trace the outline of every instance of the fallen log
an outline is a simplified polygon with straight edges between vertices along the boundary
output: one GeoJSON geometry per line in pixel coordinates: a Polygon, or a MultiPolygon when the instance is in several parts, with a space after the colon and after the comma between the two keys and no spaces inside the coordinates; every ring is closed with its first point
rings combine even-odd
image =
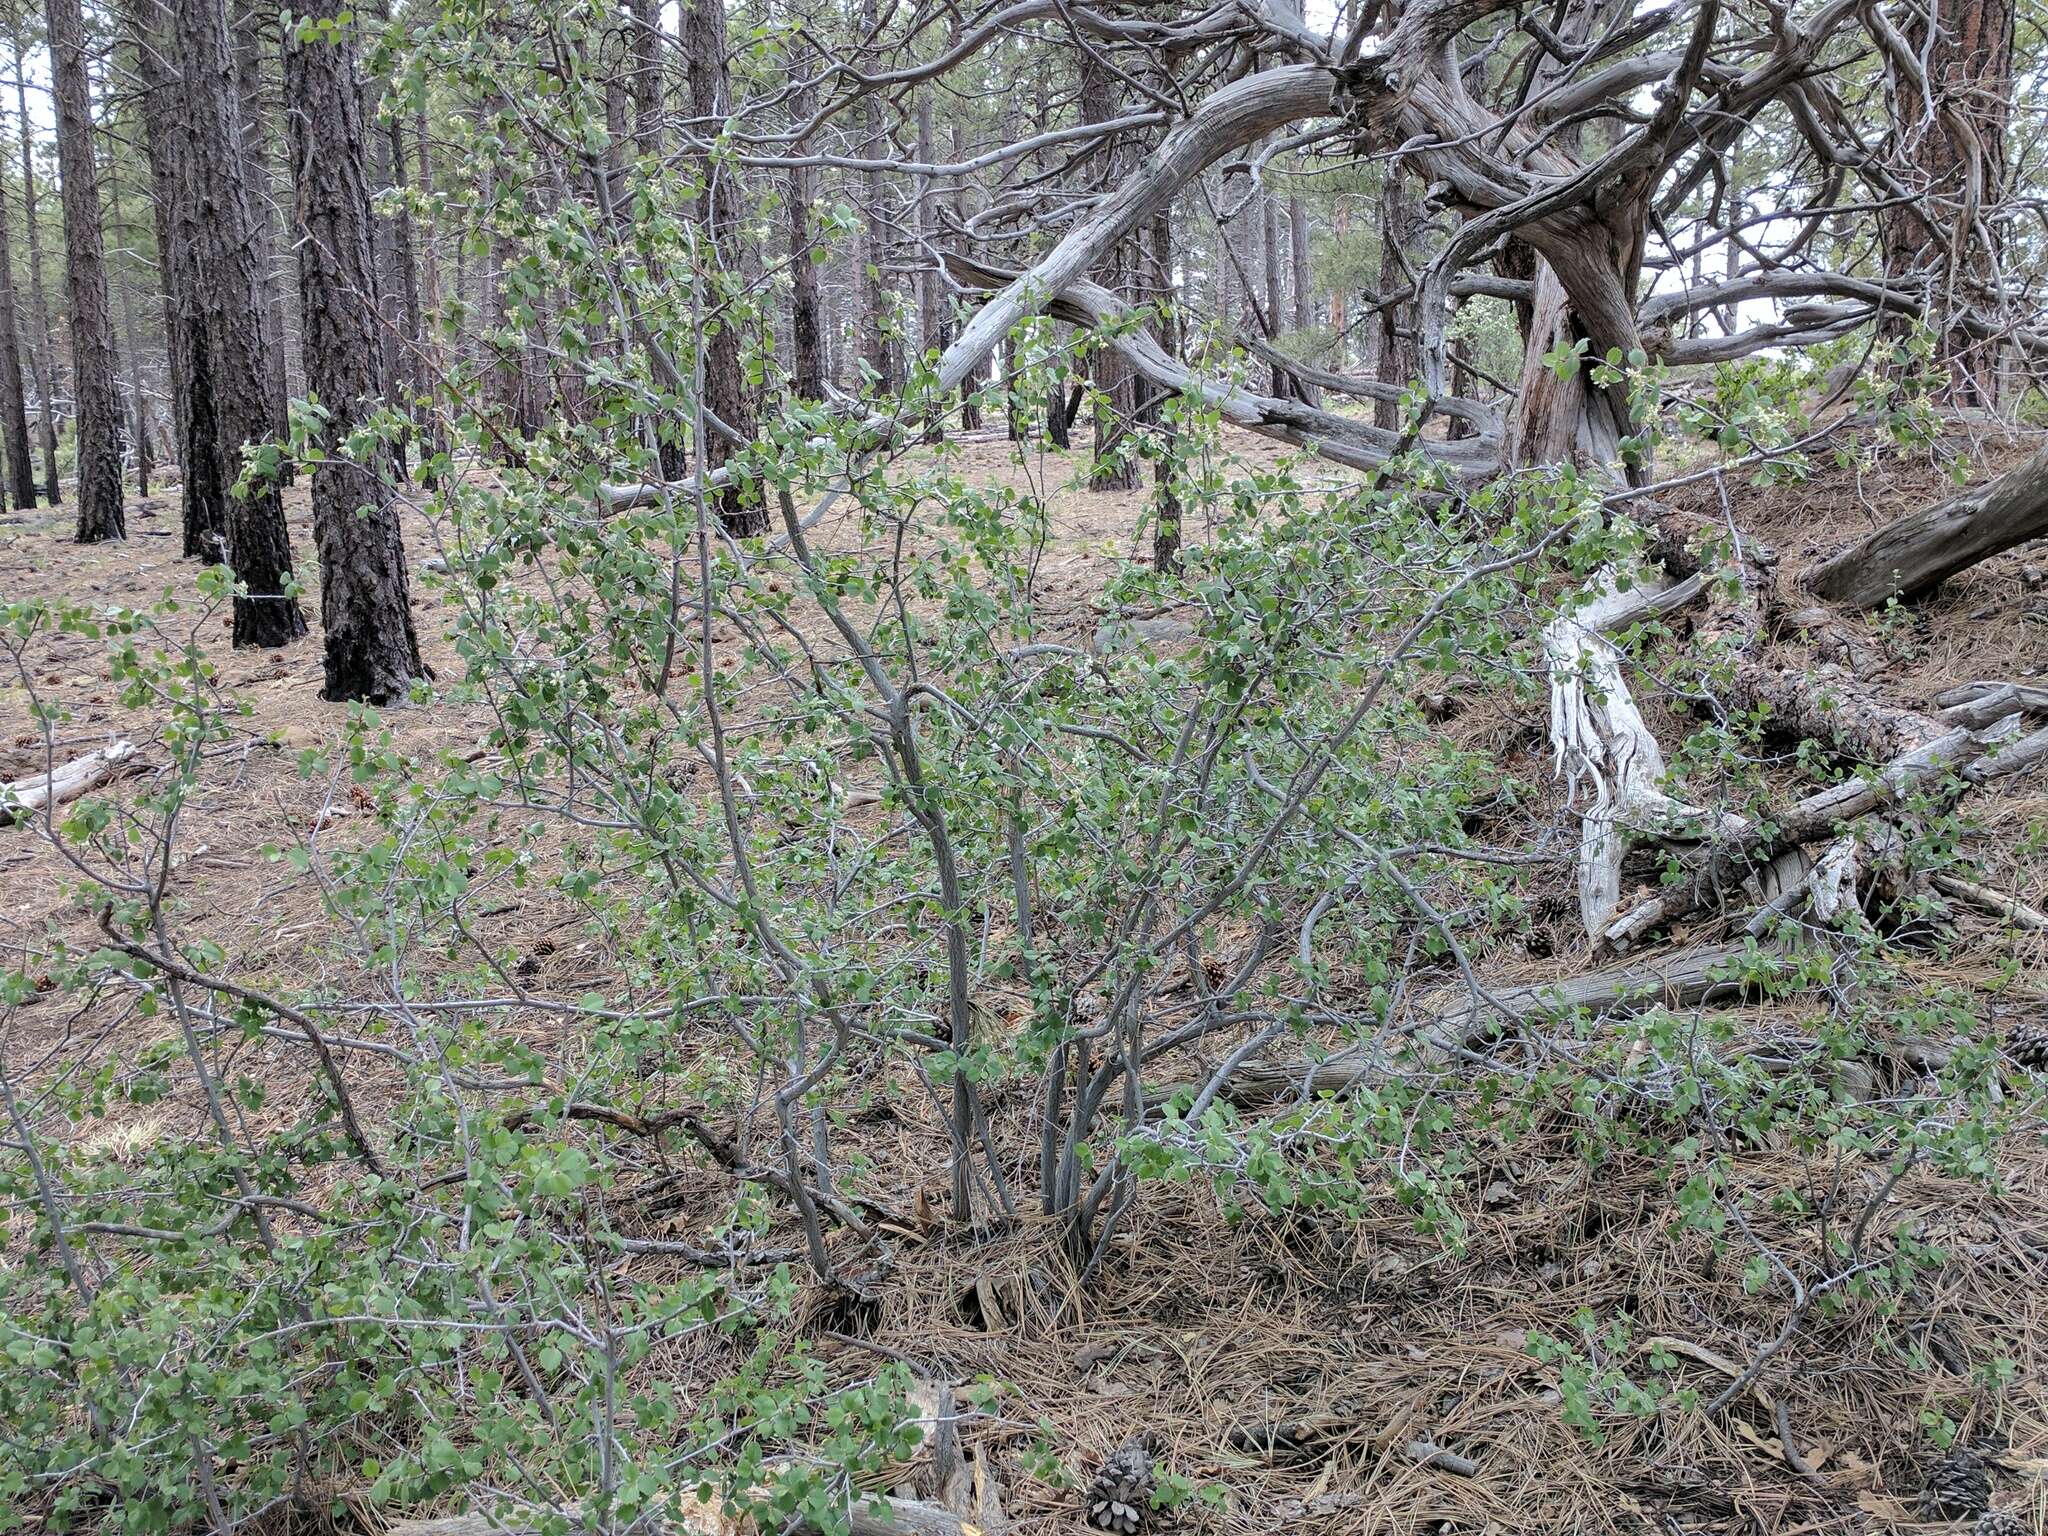
{"type": "Polygon", "coordinates": [[[2048,739],[2018,764],[2008,758],[2034,738],[2008,743],[2017,725],[2017,716],[2009,716],[1985,729],[1956,728],[1893,759],[1876,774],[1853,778],[1800,800],[1775,819],[1766,820],[1704,850],[1691,879],[1657,892],[1605,927],[1598,939],[1621,954],[1650,932],[1708,906],[1720,892],[1740,888],[1750,869],[1792,846],[1834,837],[1837,827],[1896,801],[1952,771],[1970,783],[2008,773],[2048,752],[2048,739]]]}
{"type": "Polygon", "coordinates": [[[2016,710],[2031,714],[2048,714],[2048,688],[2012,682],[1990,680],[1967,683],[1944,691],[1936,696],[1935,703],[1944,723],[1979,727],[2016,710]]]}
{"type": "Polygon", "coordinates": [[[49,805],[63,804],[82,795],[113,777],[117,769],[134,757],[135,747],[124,738],[86,755],[42,772],[0,785],[0,826],[25,819],[49,805]]]}
{"type": "Polygon", "coordinates": [[[2013,712],[2012,705],[1984,717],[1950,722],[1890,702],[1846,669],[1828,663],[1808,668],[1780,667],[1744,658],[1736,663],[1730,681],[1729,700],[1746,711],[1763,711],[1777,729],[1790,736],[1829,744],[1833,749],[1869,763],[1885,763],[1944,735],[1954,724],[1983,725],[2013,712]]]}
{"type": "Polygon", "coordinates": [[[1484,998],[1467,998],[1437,1015],[1436,1027],[1447,1038],[1472,1040],[1496,1028],[1535,1019],[1584,1012],[1596,1018],[1649,1006],[1688,1007],[1741,994],[1743,983],[1730,979],[1729,966],[1754,952],[1744,943],[1698,944],[1653,957],[1611,965],[1584,975],[1502,989],[1484,998]]]}
{"type": "Polygon", "coordinates": [[[1878,608],[1894,596],[1909,597],[1929,590],[1946,578],[2006,549],[2048,534],[2048,448],[2043,448],[2024,464],[1979,487],[1899,519],[1843,549],[1806,573],[1803,583],[1818,596],[1859,609],[1878,608]]]}
{"type": "MultiPolygon", "coordinates": [[[[935,1505],[891,1498],[881,1499],[858,1496],[847,1513],[847,1536],[997,1536],[998,1527],[973,1523],[935,1505]],[[879,1513],[871,1506],[882,1505],[879,1513]]],[[[384,1528],[384,1536],[541,1536],[542,1524],[539,1514],[497,1520],[488,1514],[473,1513],[432,1519],[395,1521],[384,1528]]],[[[690,1501],[676,1521],[655,1522],[642,1528],[660,1536],[757,1536],[757,1527],[751,1521],[726,1515],[717,1501],[690,1501]]],[[[586,1531],[579,1506],[571,1504],[554,1511],[569,1521],[571,1533],[586,1531]]],[[[810,1536],[823,1528],[801,1519],[779,1530],[810,1536]]]]}
{"type": "Polygon", "coordinates": [[[2017,898],[1965,878],[1940,872],[1932,877],[1933,887],[1942,893],[2001,919],[2014,928],[2035,932],[2048,931],[2048,915],[2017,898]]]}

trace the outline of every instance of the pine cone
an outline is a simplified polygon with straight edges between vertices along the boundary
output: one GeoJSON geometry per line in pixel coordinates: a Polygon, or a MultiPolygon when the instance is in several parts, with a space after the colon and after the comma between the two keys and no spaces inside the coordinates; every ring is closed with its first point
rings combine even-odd
{"type": "Polygon", "coordinates": [[[1126,1536],[1133,1536],[1147,1525],[1151,1514],[1151,1499],[1157,1485],[1151,1457],[1156,1443],[1149,1434],[1139,1434],[1127,1441],[1109,1456],[1090,1482],[1087,1497],[1087,1519],[1092,1526],[1126,1536]]]}
{"type": "Polygon", "coordinates": [[[1966,1448],[1957,1448],[1936,1461],[1928,1471],[1919,1496],[1919,1507],[1923,1516],[1935,1519],[1956,1520],[1975,1518],[1987,1509],[1991,1488],[1990,1479],[1981,1456],[1966,1448]]]}
{"type": "Polygon", "coordinates": [[[1988,1510],[1978,1518],[1972,1536],[2033,1536],[2033,1527],[2019,1515],[2010,1511],[1988,1510]]]}
{"type": "Polygon", "coordinates": [[[2048,1071],[2048,1019],[2033,1017],[2023,1019],[2013,1025],[2006,1036],[2005,1051],[2017,1066],[2029,1072],[2048,1071]]]}

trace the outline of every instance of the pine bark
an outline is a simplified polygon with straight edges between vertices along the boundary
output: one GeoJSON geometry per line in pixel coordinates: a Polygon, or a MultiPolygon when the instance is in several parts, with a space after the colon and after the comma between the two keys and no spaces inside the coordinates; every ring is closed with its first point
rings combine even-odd
{"type": "Polygon", "coordinates": [[[4,435],[7,481],[15,506],[22,510],[34,509],[37,501],[27,417],[23,359],[17,319],[8,210],[5,197],[0,197],[0,435],[4,435]]]}
{"type": "MultiPolygon", "coordinates": [[[[148,499],[152,459],[144,373],[130,285],[124,276],[113,284],[118,300],[122,332],[121,345],[127,361],[130,398],[130,439],[135,455],[138,496],[148,499]]],[[[118,238],[123,249],[130,245],[119,194],[119,178],[115,167],[109,165],[108,204],[118,238]]]]}
{"type": "MultiPolygon", "coordinates": [[[[246,182],[253,223],[253,249],[261,299],[261,317],[272,435],[282,437],[287,431],[290,385],[287,306],[277,258],[278,242],[268,126],[264,115],[262,26],[267,15],[254,7],[231,15],[231,39],[240,112],[241,169],[246,182]]],[[[274,24],[274,12],[267,17],[274,24]]]]}
{"type": "Polygon", "coordinates": [[[86,36],[80,0],[47,0],[48,35],[56,112],[72,346],[79,515],[76,536],[81,544],[126,537],[118,394],[86,59],[86,36]]]}
{"type": "Polygon", "coordinates": [[[54,343],[44,276],[38,200],[32,148],[33,134],[25,90],[26,71],[23,52],[18,36],[15,43],[16,102],[23,184],[24,212],[30,262],[30,296],[34,319],[31,362],[38,395],[39,436],[44,464],[44,496],[50,507],[63,504],[58,470],[54,343]]]}
{"type": "MultiPolygon", "coordinates": [[[[1415,236],[1417,220],[1408,177],[1395,162],[1385,167],[1381,204],[1381,255],[1378,277],[1379,301],[1378,311],[1379,333],[1377,378],[1381,382],[1405,388],[1417,378],[1422,364],[1416,343],[1415,307],[1413,302],[1390,297],[1411,286],[1413,276],[1408,267],[1408,250],[1415,236]]],[[[1384,429],[1399,429],[1401,409],[1398,402],[1382,400],[1375,403],[1375,424],[1384,429]]]]}
{"type": "Polygon", "coordinates": [[[168,63],[173,54],[159,0],[127,0],[127,21],[132,33],[146,153],[149,160],[177,456],[181,473],[182,554],[216,564],[226,560],[227,488],[221,481],[206,326],[201,303],[204,281],[197,267],[189,216],[182,194],[190,151],[180,84],[168,63]]]}
{"type": "MultiPolygon", "coordinates": [[[[742,370],[737,312],[716,286],[708,294],[718,299],[718,310],[705,314],[702,341],[703,406],[744,439],[753,436],[753,407],[742,370]]],[[[687,60],[691,117],[701,124],[721,124],[729,109],[724,0],[692,0],[682,11],[683,53],[687,60]]],[[[702,168],[705,187],[699,210],[711,264],[721,275],[738,272],[742,209],[735,167],[708,159],[702,168]]],[[[716,508],[727,530],[738,537],[766,531],[766,512],[756,490],[735,482],[717,490],[716,508]]],[[[734,455],[734,446],[714,427],[709,427],[698,449],[706,470],[718,468],[734,455]]]]}
{"type": "MultiPolygon", "coordinates": [[[[938,253],[939,227],[934,180],[928,174],[917,179],[916,222],[921,248],[918,254],[917,291],[919,318],[919,354],[943,352],[945,344],[945,293],[938,253]]],[[[919,163],[930,163],[936,158],[930,90],[920,89],[915,106],[915,156],[919,163]]],[[[926,411],[926,441],[933,444],[943,439],[945,412],[943,404],[935,400],[926,411]]]]}
{"type": "MultiPolygon", "coordinates": [[[[979,392],[981,377],[971,376],[962,385],[959,408],[960,422],[963,431],[977,431],[983,426],[979,392]]],[[[968,215],[967,190],[963,180],[956,180],[953,191],[952,210],[956,225],[964,228],[968,215]]],[[[951,156],[957,162],[966,158],[964,128],[956,117],[951,126],[951,156]]],[[[947,346],[957,331],[956,323],[949,314],[945,329],[947,346]]],[[[963,234],[956,243],[956,249],[965,249],[966,238],[963,234]]]]}
{"type": "MultiPolygon", "coordinates": [[[[900,383],[895,366],[896,351],[887,332],[891,321],[888,287],[886,283],[887,241],[883,211],[884,185],[879,171],[861,172],[863,228],[860,253],[859,291],[856,318],[863,339],[862,356],[873,377],[873,386],[880,394],[894,394],[900,383]]],[[[879,100],[870,92],[860,102],[861,157],[871,160],[887,158],[887,146],[881,133],[879,100]]],[[[863,41],[872,43],[879,26],[876,0],[861,0],[860,30],[863,41]]]]}
{"type": "MultiPolygon", "coordinates": [[[[1277,202],[1270,194],[1262,193],[1259,198],[1262,230],[1262,255],[1264,275],[1264,310],[1268,340],[1278,342],[1284,326],[1283,295],[1283,276],[1277,202]]],[[[1271,393],[1279,398],[1294,393],[1293,376],[1275,363],[1270,374],[1271,393]]]]}
{"type": "MultiPolygon", "coordinates": [[[[1290,196],[1287,214],[1291,264],[1293,325],[1297,331],[1307,333],[1314,325],[1310,244],[1307,216],[1302,197],[1290,196]]],[[[1308,404],[1320,404],[1317,388],[1297,378],[1293,382],[1295,393],[1308,404]]]]}
{"type": "MultiPolygon", "coordinates": [[[[396,467],[386,446],[376,441],[361,459],[349,458],[349,438],[376,407],[379,391],[379,326],[365,296],[372,292],[373,244],[363,104],[353,44],[344,28],[287,43],[284,63],[291,114],[300,299],[307,384],[325,412],[311,494],[321,573],[324,698],[382,703],[404,696],[412,680],[425,674],[409,602],[408,576],[392,485],[396,467]]],[[[308,19],[333,24],[342,13],[342,0],[308,0],[308,19]]]]}
{"type": "MultiPolygon", "coordinates": [[[[236,165],[245,145],[237,74],[224,0],[176,0],[173,12],[190,152],[181,202],[192,212],[193,258],[206,283],[202,302],[216,430],[212,447],[222,485],[233,486],[241,476],[243,448],[271,437],[274,418],[272,370],[266,350],[265,299],[255,218],[245,175],[219,173],[219,168],[236,165]]],[[[306,633],[305,619],[286,586],[292,579],[291,552],[277,479],[266,475],[252,479],[244,496],[231,498],[227,511],[227,547],[230,566],[243,590],[235,597],[232,632],[235,646],[279,646],[306,633]]]]}
{"type": "MultiPolygon", "coordinates": [[[[789,245],[792,281],[791,298],[792,392],[798,400],[815,401],[824,399],[826,378],[825,329],[818,251],[810,227],[811,209],[817,195],[817,174],[811,167],[799,166],[791,171],[789,207],[789,245]]],[[[799,120],[807,121],[816,109],[816,87],[807,79],[793,97],[793,111],[799,120]]],[[[799,60],[795,67],[808,73],[816,70],[820,62],[814,55],[799,60]]],[[[807,142],[800,140],[791,147],[795,155],[807,154],[807,142]]]]}
{"type": "MultiPolygon", "coordinates": [[[[1170,418],[1156,406],[1152,414],[1159,426],[1160,450],[1153,460],[1154,500],[1153,568],[1162,574],[1179,571],[1182,561],[1182,510],[1175,482],[1178,433],[1170,418]]],[[[1150,270],[1151,301],[1157,313],[1156,327],[1162,349],[1170,358],[1180,351],[1173,273],[1171,206],[1163,206],[1156,212],[1148,232],[1148,263],[1150,270]]]]}
{"type": "Polygon", "coordinates": [[[660,27],[661,8],[657,0],[628,0],[631,32],[629,52],[632,62],[633,135],[636,146],[641,155],[659,155],[663,136],[663,81],[660,27]]]}

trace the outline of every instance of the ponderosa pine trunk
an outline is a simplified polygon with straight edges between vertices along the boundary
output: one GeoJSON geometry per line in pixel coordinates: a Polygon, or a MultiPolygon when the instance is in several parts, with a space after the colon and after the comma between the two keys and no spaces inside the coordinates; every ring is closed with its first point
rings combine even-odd
{"type": "Polygon", "coordinates": [[[661,6],[657,0],[626,0],[631,24],[629,54],[632,64],[633,137],[637,151],[643,155],[658,155],[663,145],[663,52],[661,42],[661,6]]]}
{"type": "MultiPolygon", "coordinates": [[[[426,386],[423,360],[426,341],[420,266],[418,256],[419,233],[408,207],[402,203],[391,220],[397,272],[399,321],[400,327],[396,370],[386,382],[387,394],[411,405],[426,386]]],[[[394,187],[406,182],[404,139],[400,118],[394,114],[380,135],[388,144],[387,172],[394,187]]],[[[394,453],[394,465],[403,473],[402,453],[394,453]]],[[[366,126],[371,133],[379,132],[374,120],[366,126]]]]}
{"type": "MultiPolygon", "coordinates": [[[[1089,355],[1089,369],[1099,398],[1094,409],[1093,456],[1089,484],[1097,490],[1129,490],[1137,485],[1136,458],[1121,449],[1126,426],[1135,413],[1137,381],[1121,355],[1108,345],[1100,345],[1089,355]]],[[[1118,78],[1092,49],[1083,53],[1080,65],[1079,104],[1083,122],[1109,122],[1118,114],[1118,78]]],[[[1108,196],[1126,171],[1126,158],[1105,147],[1094,154],[1091,180],[1099,196],[1108,196]]],[[[1126,287],[1122,244],[1100,270],[1101,279],[1112,291],[1121,294],[1126,287]]]]}
{"type": "Polygon", "coordinates": [[[56,113],[72,348],[78,506],[77,541],[85,543],[126,537],[117,378],[109,303],[82,10],[79,0],[47,0],[48,38],[56,113]]]}
{"type": "MultiPolygon", "coordinates": [[[[979,380],[971,376],[961,388],[959,411],[961,428],[966,431],[978,431],[983,424],[979,393],[979,380]]],[[[952,208],[955,225],[964,229],[968,215],[967,188],[964,178],[954,181],[952,208]]],[[[951,126],[951,156],[956,163],[966,158],[964,128],[956,116],[951,126]]],[[[958,329],[949,310],[945,328],[948,345],[958,329]]],[[[955,248],[965,250],[966,238],[962,234],[955,248]]]]}
{"type": "MultiPolygon", "coordinates": [[[[1180,570],[1182,559],[1182,510],[1175,485],[1177,430],[1161,406],[1152,411],[1159,428],[1162,449],[1153,460],[1154,500],[1153,565],[1162,575],[1180,570]]],[[[1156,326],[1161,347],[1169,357],[1178,356],[1179,336],[1173,273],[1171,212],[1169,204],[1156,211],[1148,232],[1147,249],[1152,304],[1157,314],[1156,326]]]]}
{"type": "MultiPolygon", "coordinates": [[[[947,341],[944,334],[945,294],[938,252],[940,231],[933,177],[920,174],[917,183],[915,218],[920,244],[916,285],[919,316],[918,350],[920,354],[942,352],[947,341]]],[[[915,107],[915,159],[928,165],[936,159],[931,97],[929,89],[919,89],[915,107]]],[[[941,401],[933,401],[927,409],[925,438],[929,444],[943,440],[945,409],[941,401]]]]}
{"type": "Polygon", "coordinates": [[[60,478],[58,474],[54,339],[45,284],[33,148],[32,120],[27,109],[24,52],[17,34],[14,47],[17,108],[25,222],[30,262],[30,297],[34,323],[31,360],[38,394],[38,427],[44,467],[44,496],[50,507],[62,505],[60,478]]]}
{"type": "MultiPolygon", "coordinates": [[[[753,408],[741,364],[738,318],[719,285],[708,290],[719,310],[706,313],[701,344],[704,406],[742,438],[753,436],[753,408]]],[[[724,0],[686,0],[682,13],[683,54],[687,61],[691,118],[700,123],[722,123],[729,108],[730,94],[727,73],[724,0]]],[[[737,274],[742,204],[733,166],[705,161],[702,172],[705,183],[699,210],[711,267],[723,274],[737,274]]],[[[757,490],[735,481],[717,491],[716,508],[727,530],[736,536],[758,535],[767,528],[766,511],[757,490]]],[[[733,456],[735,448],[716,427],[708,427],[698,449],[706,470],[718,468],[733,456]]]]}
{"type": "MultiPolygon", "coordinates": [[[[1264,281],[1264,310],[1268,341],[1278,342],[1286,322],[1283,304],[1283,276],[1277,202],[1269,193],[1261,193],[1258,200],[1260,208],[1264,281]]],[[[1294,377],[1278,364],[1274,364],[1270,373],[1271,394],[1280,399],[1294,394],[1294,377]]]]}
{"type": "MultiPolygon", "coordinates": [[[[1294,328],[1299,332],[1308,333],[1314,323],[1310,241],[1307,216],[1302,197],[1296,195],[1289,198],[1287,211],[1292,283],[1292,316],[1294,328]]],[[[1293,383],[1295,393],[1308,404],[1320,404],[1320,393],[1318,388],[1296,378],[1293,383]]]]}
{"type": "Polygon", "coordinates": [[[254,6],[229,13],[240,121],[241,165],[247,188],[253,223],[254,253],[262,305],[263,342],[272,435],[282,438],[287,432],[291,392],[289,332],[285,286],[279,272],[276,197],[272,180],[269,130],[264,110],[262,26],[275,24],[277,15],[254,6]]]}
{"type": "MultiPolygon", "coordinates": [[[[121,345],[127,362],[130,397],[130,440],[135,453],[138,496],[148,499],[152,459],[144,374],[130,286],[124,277],[113,285],[117,295],[122,331],[121,345]]],[[[127,249],[130,245],[119,194],[119,179],[114,167],[109,166],[108,205],[121,247],[127,249]]]]}
{"type": "Polygon", "coordinates": [[[351,32],[339,24],[342,0],[307,0],[311,20],[333,25],[308,41],[289,40],[284,65],[291,120],[302,333],[308,387],[325,411],[311,491],[320,569],[325,699],[385,703],[402,696],[424,668],[410,609],[408,576],[393,485],[396,466],[382,441],[372,437],[361,459],[349,457],[349,440],[377,407],[380,386],[378,322],[367,297],[372,290],[373,244],[363,105],[351,32]]]}
{"type": "MultiPolygon", "coordinates": [[[[797,166],[790,172],[789,221],[789,247],[791,266],[791,330],[792,352],[791,391],[798,400],[815,401],[824,399],[826,386],[825,327],[820,281],[820,256],[811,228],[812,205],[817,195],[817,173],[809,166],[797,166]]],[[[793,98],[794,115],[805,122],[816,110],[817,92],[810,78],[822,61],[814,54],[808,54],[795,65],[807,74],[793,98]]],[[[791,153],[801,156],[808,152],[805,140],[793,144],[791,153]]]]}
{"type": "Polygon", "coordinates": [[[227,488],[221,481],[206,325],[200,305],[204,279],[195,266],[194,238],[182,193],[190,151],[180,84],[167,62],[175,50],[166,31],[168,19],[159,0],[126,0],[127,22],[132,34],[145,146],[151,172],[152,202],[159,256],[159,279],[163,292],[167,361],[179,466],[183,556],[217,564],[227,561],[227,488]]]}
{"type": "MultiPolygon", "coordinates": [[[[237,74],[224,0],[177,0],[173,8],[184,109],[191,144],[182,199],[191,211],[195,262],[206,283],[203,304],[216,426],[214,449],[223,485],[234,486],[241,476],[243,448],[272,436],[272,368],[266,353],[265,292],[259,268],[259,246],[246,176],[219,173],[220,167],[236,165],[244,145],[237,74]]],[[[307,632],[305,620],[288,587],[292,580],[292,560],[279,486],[275,476],[256,476],[227,509],[228,561],[241,588],[234,601],[232,635],[235,646],[279,646],[307,632]]]]}
{"type": "Polygon", "coordinates": [[[27,417],[23,357],[17,320],[7,199],[0,197],[0,435],[4,435],[7,481],[15,506],[23,511],[35,508],[37,501],[27,417]]]}
{"type": "MultiPolygon", "coordinates": [[[[873,377],[873,387],[882,394],[894,393],[900,383],[894,366],[895,354],[888,332],[891,319],[885,272],[888,256],[883,209],[884,183],[879,171],[861,172],[862,234],[857,258],[859,267],[856,323],[862,336],[861,355],[873,377]]],[[[885,159],[889,153],[882,133],[879,102],[873,93],[867,93],[860,102],[861,157],[868,160],[885,159]]],[[[872,41],[879,27],[878,10],[875,0],[862,0],[859,16],[860,37],[872,41]]]]}

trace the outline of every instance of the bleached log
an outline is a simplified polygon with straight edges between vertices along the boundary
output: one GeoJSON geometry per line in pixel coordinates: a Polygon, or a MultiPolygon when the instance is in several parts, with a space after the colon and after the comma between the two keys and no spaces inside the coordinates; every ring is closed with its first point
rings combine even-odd
{"type": "MultiPolygon", "coordinates": [[[[889,1498],[880,1500],[881,1514],[870,1507],[878,1501],[867,1495],[856,1495],[847,1514],[849,1536],[998,1536],[997,1526],[974,1523],[932,1504],[889,1498]]],[[[539,1518],[495,1520],[486,1514],[472,1514],[421,1520],[401,1520],[385,1526],[385,1536],[540,1536],[539,1518]]],[[[677,1521],[660,1523],[651,1528],[661,1536],[760,1536],[754,1523],[725,1516],[715,1502],[691,1502],[677,1521]]],[[[570,1505],[559,1512],[571,1522],[571,1532],[583,1530],[578,1506],[570,1505]]],[[[781,1529],[809,1534],[820,1528],[801,1521],[781,1529]]]]}
{"type": "Polygon", "coordinates": [[[1663,889],[1605,925],[1595,935],[1599,941],[1620,953],[1655,929],[1701,909],[1721,890],[1738,888],[1749,866],[1788,847],[1832,836],[1841,825],[1895,802],[1953,770],[1970,783],[2017,769],[2008,756],[2027,746],[2020,767],[2048,754],[2048,730],[2034,734],[2043,739],[2039,749],[2031,748],[2034,736],[2011,742],[2018,716],[2008,716],[1983,730],[1955,729],[1896,758],[1873,776],[1858,776],[1800,800],[1775,817],[1714,844],[1689,881],[1663,889]]]}
{"type": "Polygon", "coordinates": [[[2035,932],[2048,931],[2048,915],[2014,897],[1973,881],[1947,873],[1932,875],[1932,883],[1937,890],[1980,910],[2000,918],[2015,928],[2035,932]]]}
{"type": "Polygon", "coordinates": [[[1620,899],[1625,832],[1678,839],[1742,837],[1749,824],[1739,816],[1712,813],[1673,798],[1661,787],[1667,769],[1660,747],[1635,702],[1623,674],[1621,652],[1606,635],[1656,610],[1670,587],[1662,578],[1636,579],[1624,590],[1619,573],[1610,568],[1598,578],[1590,601],[1552,621],[1543,636],[1551,689],[1550,733],[1556,770],[1566,779],[1568,797],[1584,797],[1577,877],[1581,916],[1588,935],[1597,937],[1612,919],[1620,899]]]}
{"type": "Polygon", "coordinates": [[[132,758],[136,750],[132,743],[124,739],[53,768],[0,786],[0,825],[27,819],[48,805],[62,805],[84,794],[111,778],[118,767],[132,758]]]}

